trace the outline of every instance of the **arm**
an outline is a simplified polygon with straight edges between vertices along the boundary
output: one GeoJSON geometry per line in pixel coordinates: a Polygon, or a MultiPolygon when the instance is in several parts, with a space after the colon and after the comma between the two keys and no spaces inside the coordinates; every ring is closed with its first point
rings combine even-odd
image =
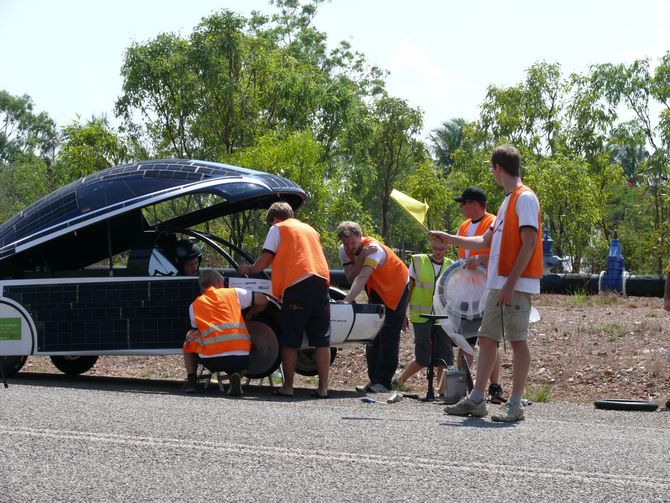
{"type": "Polygon", "coordinates": [[[493,232],[489,229],[486,233],[480,236],[459,236],[450,234],[440,231],[429,231],[429,238],[431,242],[436,242],[445,246],[452,244],[467,249],[482,249],[490,247],[493,232]]]}
{"type": "Polygon", "coordinates": [[[240,274],[245,275],[260,272],[267,268],[272,262],[274,258],[274,254],[265,250],[257,259],[252,265],[239,265],[238,270],[240,274]]]}
{"type": "Polygon", "coordinates": [[[500,305],[511,305],[512,296],[514,292],[516,284],[518,280],[533,254],[537,239],[537,229],[530,227],[521,227],[520,234],[522,244],[513,267],[501,291],[498,303],[500,305]]]}
{"type": "Polygon", "coordinates": [[[252,292],[252,303],[251,308],[247,314],[245,318],[246,321],[253,319],[268,306],[268,299],[266,295],[262,293],[258,292],[252,292]]]}
{"type": "Polygon", "coordinates": [[[346,276],[349,283],[353,285],[353,283],[356,278],[360,273],[362,269],[365,258],[376,251],[376,247],[367,246],[363,248],[359,254],[354,256],[354,261],[344,265],[343,268],[346,276]]]}
{"type": "Polygon", "coordinates": [[[368,279],[375,269],[369,266],[364,266],[360,269],[360,273],[357,275],[352,283],[350,291],[347,295],[343,300],[346,303],[351,303],[361,291],[362,291],[366,284],[368,279]]]}

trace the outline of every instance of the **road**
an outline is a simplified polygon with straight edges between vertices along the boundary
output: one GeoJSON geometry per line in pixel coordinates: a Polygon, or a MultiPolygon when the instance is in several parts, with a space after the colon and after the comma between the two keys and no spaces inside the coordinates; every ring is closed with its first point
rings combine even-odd
{"type": "Polygon", "coordinates": [[[177,382],[88,377],[69,378],[61,375],[28,374],[11,380],[9,389],[0,388],[0,501],[247,501],[251,502],[376,501],[670,501],[670,412],[616,412],[575,405],[533,404],[527,408],[527,421],[511,425],[493,423],[489,420],[444,416],[441,405],[406,399],[396,404],[362,402],[356,392],[334,391],[328,400],[309,399],[309,390],[301,389],[294,400],[271,396],[268,387],[250,386],[244,399],[232,399],[214,389],[194,396],[179,394],[177,382]]]}

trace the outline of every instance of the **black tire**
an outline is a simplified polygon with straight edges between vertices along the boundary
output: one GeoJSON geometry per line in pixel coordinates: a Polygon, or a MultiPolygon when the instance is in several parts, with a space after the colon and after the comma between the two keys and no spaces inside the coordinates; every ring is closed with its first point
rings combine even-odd
{"type": "Polygon", "coordinates": [[[277,336],[278,331],[270,319],[260,319],[248,322],[247,327],[249,331],[252,345],[252,350],[250,354],[250,366],[248,370],[247,377],[252,378],[261,378],[270,376],[274,371],[278,369],[281,362],[281,357],[279,344],[277,336]]]}
{"type": "Polygon", "coordinates": [[[595,407],[599,409],[609,410],[630,411],[647,411],[651,412],[655,411],[659,406],[655,403],[650,401],[638,400],[612,399],[601,399],[594,402],[595,407]]]}
{"type": "MultiPolygon", "coordinates": [[[[303,376],[316,376],[318,373],[314,356],[314,349],[303,349],[298,351],[295,372],[303,376]]],[[[330,351],[330,365],[332,365],[337,355],[337,348],[331,346],[330,351]]]]}
{"type": "Polygon", "coordinates": [[[0,356],[0,365],[2,368],[5,377],[12,377],[21,370],[27,359],[27,355],[21,355],[19,356],[0,356]]]}
{"type": "Polygon", "coordinates": [[[73,375],[81,374],[91,369],[95,364],[97,362],[98,356],[81,355],[79,356],[73,355],[75,356],[52,356],[50,357],[53,364],[61,371],[66,374],[73,375]]]}

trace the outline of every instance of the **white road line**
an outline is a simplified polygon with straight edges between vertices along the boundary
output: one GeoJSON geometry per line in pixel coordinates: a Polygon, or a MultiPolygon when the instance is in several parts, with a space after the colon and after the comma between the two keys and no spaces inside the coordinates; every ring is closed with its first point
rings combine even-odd
{"type": "Polygon", "coordinates": [[[290,448],[244,444],[235,444],[183,439],[125,435],[105,433],[4,426],[0,424],[0,433],[8,435],[26,436],[60,440],[74,440],[146,447],[173,449],[189,449],[258,457],[298,458],[329,462],[339,462],[398,467],[406,470],[417,469],[428,469],[449,470],[461,474],[468,471],[504,475],[510,477],[532,477],[583,482],[591,485],[612,484],[635,485],[670,490],[670,481],[664,478],[597,472],[572,471],[543,467],[536,468],[524,466],[456,461],[449,461],[442,458],[423,458],[408,456],[378,455],[324,450],[290,448]]]}

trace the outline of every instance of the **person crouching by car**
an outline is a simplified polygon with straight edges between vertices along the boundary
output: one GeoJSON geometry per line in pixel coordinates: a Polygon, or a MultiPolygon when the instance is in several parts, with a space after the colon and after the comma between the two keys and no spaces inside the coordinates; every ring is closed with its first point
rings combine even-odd
{"type": "Polygon", "coordinates": [[[216,270],[200,271],[199,280],[201,294],[190,306],[189,311],[192,329],[188,332],[183,348],[184,363],[187,374],[187,381],[181,389],[186,392],[195,392],[197,379],[196,375],[198,362],[212,372],[222,371],[229,375],[230,382],[229,395],[234,396],[242,396],[241,377],[245,375],[249,365],[251,343],[242,310],[252,306],[251,315],[261,311],[267,306],[267,298],[264,294],[240,288],[224,288],[224,278],[216,270]]]}

